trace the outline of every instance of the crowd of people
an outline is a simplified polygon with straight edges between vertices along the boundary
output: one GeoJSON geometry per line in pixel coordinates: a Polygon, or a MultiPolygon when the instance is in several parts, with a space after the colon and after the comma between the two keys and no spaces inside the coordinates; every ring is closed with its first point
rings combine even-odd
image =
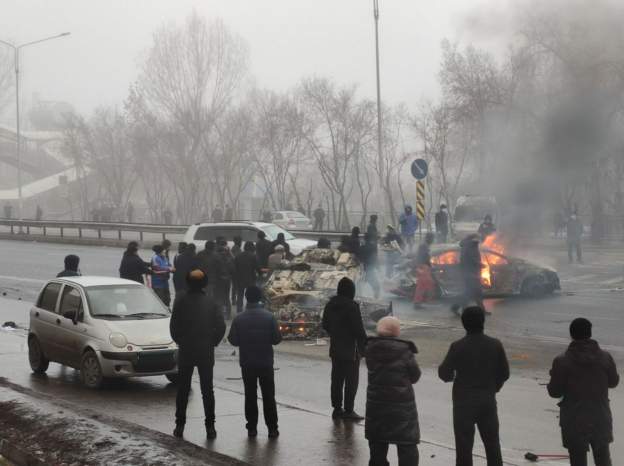
{"type": "MultiPolygon", "coordinates": [[[[238,349],[245,399],[246,434],[252,438],[258,435],[258,386],[261,390],[264,418],[269,438],[279,438],[273,347],[282,341],[276,317],[263,306],[264,298],[258,283],[262,274],[281,266],[292,257],[284,237],[271,241],[260,231],[256,243],[235,238],[231,249],[225,237],[206,242],[202,251],[197,253],[195,244],[180,243],[177,253],[170,259],[171,243],[166,240],[153,247],[154,256],[148,263],[139,256],[139,244],[131,241],[123,255],[119,270],[120,277],[142,283],[148,283],[166,306],[171,306],[170,278],[175,290],[170,327],[172,337],[179,347],[177,391],[174,436],[183,438],[193,369],[198,369],[204,409],[206,435],[210,440],[216,437],[213,379],[215,349],[225,338],[238,349]],[[227,330],[232,305],[236,306],[236,315],[227,330]]],[[[322,326],[329,336],[329,356],[331,360],[330,393],[333,420],[343,422],[365,421],[365,436],[369,444],[371,466],[386,465],[389,445],[396,444],[400,466],[419,465],[420,428],[414,386],[422,376],[416,359],[417,349],[413,341],[401,339],[401,325],[397,317],[387,316],[378,321],[376,336],[367,336],[356,296],[356,283],[345,277],[339,283],[335,295],[326,303],[322,316],[322,326]],[[356,413],[355,404],[362,358],[368,370],[365,416],[356,413]]],[[[467,335],[451,344],[438,369],[438,376],[444,382],[452,382],[453,421],[457,466],[470,466],[476,428],[480,433],[489,466],[503,466],[496,396],[510,376],[510,369],[502,342],[484,334],[486,314],[481,296],[479,243],[496,229],[490,219],[480,233],[467,236],[461,243],[460,262],[465,281],[465,292],[453,305],[460,316],[467,335]]],[[[586,319],[577,317],[570,325],[571,342],[567,350],[553,361],[547,391],[551,397],[560,398],[560,424],[564,447],[568,449],[572,466],[587,465],[587,453],[591,448],[596,466],[612,466],[609,445],[613,440],[612,419],[607,392],[618,385],[619,377],[613,358],[592,339],[592,323],[586,319]]],[[[343,237],[339,249],[353,254],[363,263],[365,280],[378,294],[377,261],[377,216],[372,216],[361,243],[359,228],[355,227],[350,236],[343,237]]],[[[429,232],[416,251],[416,260],[423,270],[431,266],[431,246],[437,237],[429,232]]],[[[61,276],[80,276],[79,256],[67,255],[61,276]]],[[[383,241],[403,246],[410,243],[389,225],[383,241]]],[[[416,294],[427,294],[426,272],[422,272],[423,288],[417,287],[416,294]]],[[[330,242],[322,237],[317,247],[331,247],[330,242]]]]}

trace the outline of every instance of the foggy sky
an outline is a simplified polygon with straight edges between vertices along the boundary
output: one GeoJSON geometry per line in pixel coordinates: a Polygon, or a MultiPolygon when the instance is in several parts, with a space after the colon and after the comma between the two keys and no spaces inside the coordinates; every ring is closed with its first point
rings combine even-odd
{"type": "MultiPolygon", "coordinates": [[[[259,86],[282,90],[297,84],[302,77],[312,75],[329,76],[341,83],[359,83],[361,95],[375,97],[374,48],[372,0],[32,0],[3,0],[0,21],[0,39],[21,43],[67,31],[72,32],[71,36],[25,49],[22,60],[22,96],[28,101],[34,92],[40,93],[42,99],[69,101],[80,112],[88,112],[98,105],[120,104],[126,96],[129,84],[137,77],[137,61],[150,45],[152,31],[165,21],[182,21],[194,8],[205,17],[221,17],[231,29],[243,36],[250,45],[251,72],[259,86]]],[[[461,39],[461,24],[468,10],[483,5],[486,0],[380,0],[380,30],[382,78],[382,98],[389,103],[405,102],[412,108],[423,97],[436,97],[438,93],[437,77],[440,43],[442,38],[461,39]]]]}

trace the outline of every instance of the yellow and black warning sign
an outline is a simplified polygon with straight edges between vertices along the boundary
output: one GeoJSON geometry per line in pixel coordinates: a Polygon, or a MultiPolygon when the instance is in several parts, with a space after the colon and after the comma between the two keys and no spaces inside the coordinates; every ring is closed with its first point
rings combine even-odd
{"type": "Polygon", "coordinates": [[[416,214],[418,219],[422,221],[425,217],[425,185],[424,181],[420,180],[416,184],[416,214]]]}

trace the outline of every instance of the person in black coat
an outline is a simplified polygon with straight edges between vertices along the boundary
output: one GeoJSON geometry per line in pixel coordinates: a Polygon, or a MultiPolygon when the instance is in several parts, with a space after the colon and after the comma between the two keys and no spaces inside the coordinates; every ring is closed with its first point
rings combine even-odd
{"type": "Polygon", "coordinates": [[[274,240],[271,244],[271,253],[274,253],[278,245],[282,245],[284,248],[285,254],[285,258],[290,261],[293,257],[290,252],[290,247],[286,241],[285,239],[285,235],[282,233],[278,233],[276,240],[274,240]]]}
{"type": "Polygon", "coordinates": [[[380,290],[380,284],[377,275],[378,253],[377,241],[368,231],[364,236],[364,245],[362,245],[359,251],[359,256],[358,258],[363,265],[365,274],[365,281],[370,285],[373,290],[375,299],[379,298],[380,290]]]}
{"type": "Polygon", "coordinates": [[[435,225],[436,231],[438,238],[438,243],[446,243],[448,238],[449,228],[449,216],[447,210],[447,206],[441,203],[439,211],[435,215],[435,225]]]}
{"type": "MultiPolygon", "coordinates": [[[[464,284],[464,292],[452,306],[452,310],[457,313],[464,307],[473,302],[480,308],[485,310],[481,280],[481,271],[483,267],[479,247],[480,237],[476,234],[469,235],[460,242],[460,268],[464,284]]],[[[488,310],[483,312],[489,314],[488,310]]]]}
{"type": "Polygon", "coordinates": [[[61,278],[62,277],[68,277],[81,276],[79,269],[79,264],[80,260],[79,256],[73,254],[69,254],[64,259],[64,270],[58,273],[57,277],[61,278]]]}
{"type": "Polygon", "coordinates": [[[266,239],[266,234],[262,231],[258,231],[257,236],[256,249],[256,253],[259,265],[262,268],[266,268],[268,264],[268,259],[269,255],[273,252],[273,247],[271,242],[266,239]]]}
{"type": "Polygon", "coordinates": [[[607,392],[619,384],[619,376],[614,360],[609,353],[601,349],[597,342],[592,339],[592,323],[585,318],[577,318],[570,325],[570,334],[573,340],[566,351],[554,359],[550,374],[551,378],[547,387],[550,397],[562,398],[560,404],[560,422],[563,444],[569,451],[571,466],[587,465],[587,451],[591,448],[596,466],[612,466],[609,444],[613,442],[612,415],[607,392]]]}
{"type": "Polygon", "coordinates": [[[348,252],[353,253],[356,257],[360,258],[361,256],[360,247],[361,249],[360,236],[360,228],[356,226],[352,228],[351,234],[348,240],[347,245],[348,252]]]}
{"type": "Polygon", "coordinates": [[[206,276],[202,270],[194,269],[187,274],[188,291],[177,296],[174,303],[170,324],[170,332],[172,338],[178,346],[178,388],[176,400],[176,426],[174,432],[175,437],[182,437],[186,420],[186,412],[194,367],[198,367],[205,417],[206,436],[211,439],[216,437],[215,422],[215,403],[213,387],[214,349],[220,343],[224,336],[226,327],[223,315],[213,300],[205,294],[206,276]]]}
{"type": "Polygon", "coordinates": [[[366,348],[366,363],[368,370],[368,382],[366,408],[365,437],[369,441],[370,455],[370,466],[387,465],[387,455],[389,444],[397,444],[399,466],[417,466],[419,461],[417,445],[420,441],[419,424],[414,392],[412,385],[419,381],[421,373],[414,355],[418,352],[413,342],[399,339],[400,333],[400,321],[394,317],[388,316],[378,321],[377,328],[378,337],[368,338],[366,348]]]}
{"type": "Polygon", "coordinates": [[[370,216],[369,221],[366,232],[371,237],[373,241],[377,244],[379,237],[377,226],[378,216],[374,214],[370,216]]]}
{"type": "Polygon", "coordinates": [[[119,274],[120,278],[130,280],[144,284],[144,276],[148,274],[150,270],[149,267],[150,264],[142,260],[140,256],[138,255],[139,245],[136,241],[131,241],[124,252],[119,269],[119,274]]]}
{"type": "Polygon", "coordinates": [[[218,242],[216,257],[216,264],[217,268],[216,272],[215,291],[214,297],[217,303],[228,320],[231,318],[231,285],[234,273],[234,259],[229,249],[225,240],[218,242]]]}
{"type": "Polygon", "coordinates": [[[254,244],[250,241],[245,243],[243,252],[234,258],[234,281],[237,293],[236,299],[237,313],[241,313],[243,309],[245,290],[250,287],[256,285],[259,269],[258,261],[255,252],[254,244]]]}
{"type": "Polygon", "coordinates": [[[355,284],[349,278],[345,277],[339,281],[337,288],[337,295],[331,298],[324,309],[322,320],[322,327],[330,334],[330,355],[332,362],[331,385],[331,399],[333,410],[332,417],[353,420],[359,420],[363,418],[354,412],[354,403],[359,381],[359,373],[360,359],[364,352],[366,340],[366,334],[363,324],[359,304],[354,300],[355,294],[355,284]],[[343,389],[344,391],[344,410],[343,407],[343,389]]]}
{"type": "Polygon", "coordinates": [[[216,244],[214,241],[210,240],[206,241],[204,249],[197,254],[198,267],[206,274],[207,279],[206,292],[210,297],[214,297],[217,267],[216,244]]]}
{"type": "Polygon", "coordinates": [[[261,290],[255,286],[249,286],[246,290],[247,306],[245,311],[235,317],[231,326],[228,339],[231,344],[240,348],[239,355],[239,361],[241,368],[245,394],[245,414],[249,438],[257,436],[258,409],[257,402],[257,389],[258,383],[262,393],[264,417],[269,433],[269,438],[279,437],[277,408],[275,399],[274,362],[273,346],[279,344],[282,338],[277,320],[272,313],[266,310],[261,302],[262,296],[261,290]]]}
{"type": "Polygon", "coordinates": [[[191,243],[186,245],[182,253],[177,255],[174,260],[174,264],[175,270],[173,274],[173,282],[176,293],[184,292],[188,289],[186,278],[187,274],[192,270],[199,267],[196,252],[196,247],[194,243],[191,243]]]}
{"type": "Polygon", "coordinates": [[[465,337],[451,344],[449,351],[438,370],[440,379],[446,382],[453,382],[453,419],[456,447],[456,465],[461,466],[472,466],[472,452],[476,424],[479,430],[485,449],[488,466],[502,466],[502,456],[499,437],[499,423],[497,411],[496,395],[510,376],[508,360],[501,342],[484,334],[485,313],[482,308],[474,306],[466,308],[461,317],[463,325],[467,333],[465,337]]]}

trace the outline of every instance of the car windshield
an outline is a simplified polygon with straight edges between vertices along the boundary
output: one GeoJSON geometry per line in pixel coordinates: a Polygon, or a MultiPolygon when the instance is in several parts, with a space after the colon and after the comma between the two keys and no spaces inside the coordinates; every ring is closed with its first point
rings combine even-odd
{"type": "Polygon", "coordinates": [[[153,293],[147,288],[143,286],[127,285],[114,285],[110,286],[102,286],[90,287],[86,289],[90,313],[92,317],[106,319],[122,319],[126,320],[164,318],[169,316],[169,312],[153,293]]]}
{"type": "Polygon", "coordinates": [[[262,229],[270,240],[276,240],[279,233],[283,233],[286,241],[295,239],[295,237],[291,234],[285,230],[276,225],[270,224],[262,227],[262,229]]]}

